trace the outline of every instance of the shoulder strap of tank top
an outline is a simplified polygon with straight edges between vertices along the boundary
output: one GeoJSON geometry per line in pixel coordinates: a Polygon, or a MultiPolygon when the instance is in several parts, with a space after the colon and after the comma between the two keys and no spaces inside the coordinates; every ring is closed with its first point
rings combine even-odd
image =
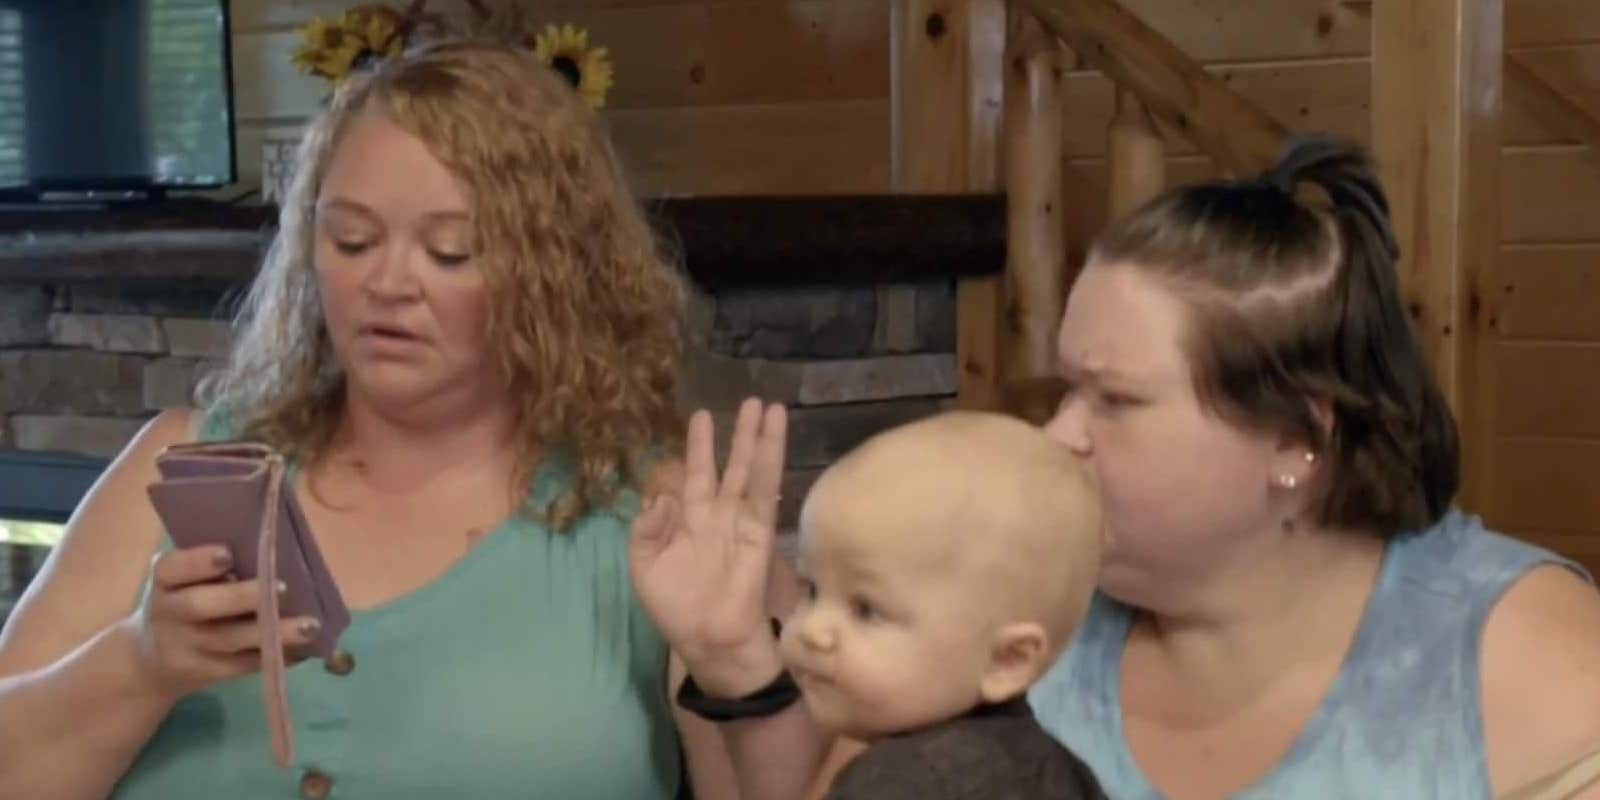
{"type": "Polygon", "coordinates": [[[1572,800],[1582,791],[1600,783],[1600,748],[1590,753],[1548,775],[1501,796],[1498,800],[1572,800]]]}

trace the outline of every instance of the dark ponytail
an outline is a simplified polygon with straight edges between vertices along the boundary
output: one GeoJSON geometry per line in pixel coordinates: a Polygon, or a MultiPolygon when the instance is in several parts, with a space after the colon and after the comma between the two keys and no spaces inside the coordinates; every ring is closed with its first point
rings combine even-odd
{"type": "Polygon", "coordinates": [[[1455,421],[1428,366],[1403,302],[1396,266],[1400,251],[1392,229],[1387,201],[1369,157],[1361,148],[1325,137],[1293,140],[1270,174],[1292,187],[1306,181],[1327,193],[1340,232],[1342,257],[1339,272],[1341,308],[1337,363],[1345,383],[1372,402],[1367,408],[1336,408],[1333,446],[1351,457],[1347,468],[1372,474],[1386,471],[1371,459],[1397,457],[1414,482],[1390,487],[1394,496],[1367,496],[1367,492],[1329,498],[1330,503],[1412,506],[1419,503],[1426,515],[1409,520],[1414,524],[1432,523],[1445,513],[1459,488],[1459,443],[1455,421]]]}
{"type": "Polygon", "coordinates": [[[1112,226],[1093,248],[1090,259],[1136,266],[1169,278],[1185,294],[1193,313],[1189,350],[1198,392],[1216,411],[1252,429],[1276,429],[1305,438],[1332,465],[1320,513],[1324,524],[1373,529],[1385,534],[1427,527],[1445,514],[1459,486],[1459,448],[1455,423],[1423,355],[1403,302],[1396,267],[1399,250],[1390,222],[1388,204],[1369,155],[1359,146],[1326,136],[1293,139],[1276,165],[1256,180],[1206,184],[1174,190],[1112,226]],[[1326,433],[1310,410],[1318,404],[1332,409],[1332,426],[1326,433]],[[1327,203],[1298,199],[1302,184],[1321,189],[1327,203]]]}

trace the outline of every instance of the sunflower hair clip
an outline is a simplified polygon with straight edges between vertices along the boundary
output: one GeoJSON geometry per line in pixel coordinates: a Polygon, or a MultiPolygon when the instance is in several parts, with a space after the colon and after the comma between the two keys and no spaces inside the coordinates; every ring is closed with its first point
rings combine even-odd
{"type": "Polygon", "coordinates": [[[357,5],[332,18],[314,17],[298,29],[303,39],[291,57],[291,63],[303,73],[322,78],[331,88],[335,88],[353,73],[400,54],[412,32],[426,19],[423,10],[426,0],[414,0],[403,12],[380,2],[357,5]]]}
{"type": "MultiPolygon", "coordinates": [[[[313,17],[298,29],[303,39],[290,60],[303,73],[322,78],[332,90],[353,73],[401,54],[414,34],[426,27],[433,34],[445,33],[450,27],[440,15],[425,13],[426,0],[412,0],[403,11],[381,2],[356,5],[335,18],[313,17]]],[[[588,31],[572,24],[548,24],[541,30],[528,30],[523,23],[523,13],[514,2],[497,14],[484,0],[465,0],[477,22],[466,33],[515,40],[562,77],[591,108],[602,109],[614,81],[614,69],[607,48],[592,46],[588,31]]]]}
{"type": "Polygon", "coordinates": [[[591,46],[588,31],[569,24],[558,26],[550,23],[542,32],[528,34],[525,42],[533,51],[536,57],[565,79],[591,108],[599,109],[604,107],[607,95],[613,84],[614,72],[607,48],[591,46]]]}
{"type": "Polygon", "coordinates": [[[561,76],[588,106],[597,110],[605,106],[606,98],[614,82],[614,69],[607,48],[591,45],[589,31],[571,24],[546,24],[542,30],[530,23],[529,12],[520,1],[512,0],[492,9],[488,0],[463,0],[477,18],[475,35],[511,41],[532,51],[535,57],[561,76]]]}

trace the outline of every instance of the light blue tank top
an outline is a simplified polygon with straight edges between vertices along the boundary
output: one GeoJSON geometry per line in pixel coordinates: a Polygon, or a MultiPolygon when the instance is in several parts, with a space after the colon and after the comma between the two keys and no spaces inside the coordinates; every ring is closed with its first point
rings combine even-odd
{"type": "MultiPolygon", "coordinates": [[[[1512,583],[1540,564],[1562,564],[1588,577],[1578,565],[1551,553],[1485,530],[1477,519],[1453,511],[1431,530],[1394,538],[1386,549],[1379,577],[1344,665],[1323,702],[1276,767],[1250,787],[1231,796],[1234,800],[1372,798],[1472,800],[1490,797],[1480,707],[1479,647],[1481,630],[1492,607],[1512,583]]],[[[1124,738],[1119,691],[1120,661],[1133,618],[1130,608],[1098,594],[1071,647],[1029,696],[1043,726],[1093,768],[1109,795],[1120,800],[1157,800],[1163,796],[1141,775],[1124,738]]]]}
{"type": "MultiPolygon", "coordinates": [[[[628,574],[626,544],[635,497],[628,495],[617,512],[593,511],[561,535],[521,518],[506,521],[434,582],[375,609],[356,611],[339,644],[355,657],[355,670],[344,677],[332,675],[315,659],[292,667],[286,677],[298,760],[282,770],[271,759],[258,675],[218,684],[180,701],[138,757],[112,796],[124,800],[299,798],[301,777],[314,770],[332,779],[331,798],[388,800],[392,798],[673,798],[680,780],[678,744],[665,689],[667,648],[636,602],[628,574]]],[[[539,470],[532,491],[538,502],[555,496],[569,484],[571,470],[554,459],[539,470]]],[[[206,438],[227,438],[213,423],[206,438]]]]}

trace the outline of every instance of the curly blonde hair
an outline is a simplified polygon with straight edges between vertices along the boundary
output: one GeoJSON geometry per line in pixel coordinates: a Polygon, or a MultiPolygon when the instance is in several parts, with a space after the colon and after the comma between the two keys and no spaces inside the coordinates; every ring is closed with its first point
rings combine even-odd
{"type": "Polygon", "coordinates": [[[497,347],[494,364],[515,406],[516,486],[525,490],[552,446],[572,455],[576,471],[571,489],[541,508],[524,507],[559,532],[585,513],[612,503],[621,487],[639,485],[643,461],[653,452],[680,442],[681,422],[672,398],[681,351],[683,284],[624,181],[619,163],[596,117],[555,73],[525,51],[499,42],[462,40],[427,45],[346,82],[305,132],[273,242],[237,317],[235,344],[226,365],[201,386],[202,405],[227,416],[240,436],[268,443],[299,462],[311,463],[326,452],[343,411],[345,383],[323,318],[313,260],[315,206],[332,154],[353,119],[376,112],[418,138],[466,186],[489,303],[488,337],[497,347]]]}

